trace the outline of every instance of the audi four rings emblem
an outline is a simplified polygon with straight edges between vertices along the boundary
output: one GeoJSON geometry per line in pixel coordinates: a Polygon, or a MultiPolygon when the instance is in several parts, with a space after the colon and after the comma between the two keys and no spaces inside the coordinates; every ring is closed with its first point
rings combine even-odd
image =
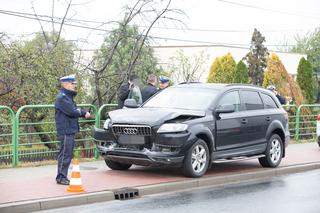
{"type": "Polygon", "coordinates": [[[129,135],[136,135],[138,133],[138,129],[136,128],[126,128],[123,130],[124,134],[129,135]]]}

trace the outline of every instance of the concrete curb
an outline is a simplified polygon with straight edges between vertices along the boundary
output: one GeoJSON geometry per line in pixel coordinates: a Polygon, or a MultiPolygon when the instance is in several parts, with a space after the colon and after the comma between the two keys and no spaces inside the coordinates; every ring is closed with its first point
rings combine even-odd
{"type": "MultiPolygon", "coordinates": [[[[237,174],[233,174],[222,176],[223,175],[209,177],[205,177],[197,179],[189,179],[181,181],[134,187],[139,190],[139,195],[143,196],[176,191],[211,186],[217,186],[241,182],[251,181],[256,179],[272,177],[296,173],[312,170],[320,169],[320,162],[313,162],[315,163],[304,164],[285,167],[274,169],[265,169],[261,171],[244,172],[237,174]]],[[[10,203],[0,205],[0,213],[14,213],[38,211],[71,206],[89,204],[97,202],[114,201],[114,191],[100,191],[98,192],[80,194],[71,196],[67,196],[44,199],[10,203]]]]}
{"type": "Polygon", "coordinates": [[[110,201],[114,200],[114,193],[111,191],[101,191],[99,192],[80,194],[69,196],[64,196],[52,198],[43,199],[18,202],[9,203],[0,205],[0,213],[12,213],[29,212],[45,210],[56,208],[68,207],[78,205],[90,204],[90,203],[110,201]]]}
{"type": "Polygon", "coordinates": [[[285,167],[275,169],[269,168],[271,169],[264,169],[263,171],[259,171],[245,172],[223,176],[220,175],[215,177],[202,177],[204,178],[186,180],[175,182],[165,183],[153,185],[141,186],[135,188],[139,190],[140,197],[141,196],[151,195],[155,194],[168,192],[175,191],[197,188],[209,186],[217,186],[230,184],[234,183],[250,181],[258,179],[278,176],[296,173],[318,169],[320,169],[320,161],[315,163],[304,164],[285,167]]]}

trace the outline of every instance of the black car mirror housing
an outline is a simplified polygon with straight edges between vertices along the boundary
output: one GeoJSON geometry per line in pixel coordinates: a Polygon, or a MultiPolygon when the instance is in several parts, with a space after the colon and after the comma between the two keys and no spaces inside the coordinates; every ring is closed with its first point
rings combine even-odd
{"type": "Polygon", "coordinates": [[[135,99],[126,99],[124,103],[124,106],[128,108],[138,108],[139,106],[136,101],[135,99]]]}
{"type": "Polygon", "coordinates": [[[231,104],[225,104],[220,106],[218,106],[220,107],[216,109],[215,112],[218,116],[220,114],[223,113],[230,113],[235,112],[235,106],[231,104]]]}

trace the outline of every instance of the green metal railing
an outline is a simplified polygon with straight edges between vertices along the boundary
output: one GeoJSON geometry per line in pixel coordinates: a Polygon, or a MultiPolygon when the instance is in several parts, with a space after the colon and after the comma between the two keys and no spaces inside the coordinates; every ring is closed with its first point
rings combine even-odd
{"type": "Polygon", "coordinates": [[[290,137],[293,139],[295,137],[296,127],[296,116],[297,106],[295,105],[283,105],[283,108],[287,111],[288,115],[288,119],[289,127],[290,137]]]}
{"type": "MultiPolygon", "coordinates": [[[[21,107],[17,112],[15,118],[15,141],[14,152],[15,164],[12,166],[17,166],[21,157],[31,155],[53,153],[58,153],[58,146],[59,142],[56,137],[55,124],[53,114],[54,116],[54,105],[27,105],[21,107]],[[48,113],[43,121],[34,121],[30,122],[26,119],[28,111],[33,111],[30,113],[41,114],[48,113]],[[23,148],[34,147],[45,144],[54,147],[49,150],[33,152],[31,148],[30,151],[20,152],[23,148]],[[37,125],[45,127],[43,131],[30,131],[30,127],[36,128],[34,127],[37,125]],[[49,135],[51,140],[44,142],[38,139],[42,135],[49,135]]],[[[91,146],[84,146],[78,149],[81,153],[87,150],[94,150],[94,155],[97,159],[98,155],[94,145],[91,142],[91,128],[86,127],[86,123],[91,126],[96,125],[100,122],[96,118],[97,110],[96,106],[89,104],[79,104],[78,106],[81,108],[85,107],[89,108],[94,119],[87,119],[89,120],[81,119],[79,120],[80,126],[80,134],[82,134],[82,138],[75,138],[76,145],[78,143],[84,144],[86,141],[90,143],[91,146]]]]}
{"type": "Polygon", "coordinates": [[[297,109],[296,113],[295,130],[295,135],[294,139],[297,141],[304,140],[315,140],[316,138],[316,127],[317,117],[320,112],[320,105],[318,104],[303,104],[305,105],[300,105],[297,109]]]}
{"type": "MultiPolygon", "coordinates": [[[[50,155],[57,155],[59,142],[57,139],[54,118],[54,105],[27,105],[20,107],[16,113],[10,108],[6,106],[0,106],[0,166],[5,160],[8,165],[17,166],[21,162],[25,162],[25,157],[35,156],[39,154],[50,155]],[[40,138],[40,135],[48,135],[50,140],[43,142],[44,140],[40,138]],[[42,131],[36,130],[35,127],[42,127],[42,131]],[[31,115],[36,118],[30,120],[31,115]],[[45,148],[50,145],[54,148],[45,148]],[[46,115],[38,120],[42,115],[46,115]]],[[[318,114],[320,114],[320,104],[313,104],[311,105],[283,105],[284,109],[288,112],[290,137],[296,141],[310,140],[314,141],[316,137],[316,119],[318,114]]],[[[97,149],[92,142],[91,129],[92,126],[101,127],[106,118],[106,113],[116,108],[117,104],[108,104],[102,105],[98,110],[95,105],[87,104],[79,104],[78,106],[82,108],[88,108],[92,115],[92,119],[80,119],[80,134],[77,134],[76,143],[82,146],[79,150],[80,154],[89,151],[96,159],[99,157],[97,149]]]]}
{"type": "Polygon", "coordinates": [[[15,126],[14,124],[15,120],[15,116],[14,111],[10,108],[6,106],[0,106],[0,149],[2,152],[0,153],[0,157],[4,162],[5,157],[7,159],[11,159],[12,166],[16,164],[14,152],[13,152],[15,144],[15,126]]]}
{"type": "Polygon", "coordinates": [[[101,128],[99,127],[103,126],[104,121],[106,120],[104,116],[108,111],[115,110],[117,106],[117,104],[106,104],[102,105],[99,109],[97,114],[97,118],[96,118],[98,123],[97,123],[96,127],[101,128]]]}

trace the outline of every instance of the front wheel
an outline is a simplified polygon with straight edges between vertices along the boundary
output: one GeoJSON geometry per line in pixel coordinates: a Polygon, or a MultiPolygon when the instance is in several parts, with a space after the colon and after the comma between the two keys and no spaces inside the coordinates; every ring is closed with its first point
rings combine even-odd
{"type": "Polygon", "coordinates": [[[273,168],[278,167],[282,159],[283,153],[283,144],[282,140],[279,135],[275,134],[273,134],[270,138],[268,142],[267,149],[265,153],[265,157],[259,158],[259,163],[260,161],[261,166],[265,167],[269,167],[273,168]]]}
{"type": "Polygon", "coordinates": [[[195,178],[203,176],[207,170],[208,167],[210,162],[210,155],[209,150],[207,145],[203,140],[199,139],[193,145],[188,151],[185,157],[182,169],[184,175],[188,177],[195,177],[195,178]]]}
{"type": "Polygon", "coordinates": [[[133,165],[131,164],[124,164],[108,160],[105,160],[106,165],[111,169],[114,170],[127,170],[133,165]]]}

